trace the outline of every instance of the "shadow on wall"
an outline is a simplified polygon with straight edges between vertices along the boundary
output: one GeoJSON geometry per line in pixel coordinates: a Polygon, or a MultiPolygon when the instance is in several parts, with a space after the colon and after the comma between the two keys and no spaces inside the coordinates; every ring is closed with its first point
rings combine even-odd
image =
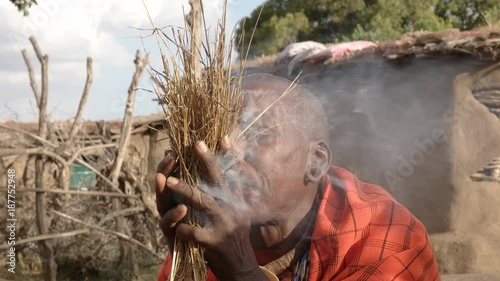
{"type": "MultiPolygon", "coordinates": [[[[465,72],[474,72],[485,67],[490,63],[471,58],[454,56],[436,56],[394,62],[383,59],[367,58],[329,66],[320,73],[302,73],[308,76],[307,86],[323,99],[331,125],[330,144],[332,150],[334,164],[347,168],[356,174],[361,180],[378,184],[387,189],[397,200],[410,209],[426,226],[430,233],[450,231],[451,223],[450,219],[455,190],[453,175],[454,148],[450,139],[453,122],[458,118],[466,118],[470,113],[459,105],[453,89],[453,81],[456,76],[465,72]]],[[[478,121],[478,126],[485,126],[478,121]]]]}

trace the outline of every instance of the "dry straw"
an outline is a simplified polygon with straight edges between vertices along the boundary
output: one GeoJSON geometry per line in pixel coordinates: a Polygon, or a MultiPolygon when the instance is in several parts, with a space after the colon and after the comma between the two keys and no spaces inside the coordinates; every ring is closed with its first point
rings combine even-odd
{"type": "MultiPolygon", "coordinates": [[[[203,140],[212,152],[216,153],[219,140],[232,131],[236,124],[241,93],[241,76],[235,78],[231,74],[233,67],[232,36],[228,43],[226,39],[226,3],[225,3],[222,17],[215,32],[215,42],[210,43],[210,37],[202,11],[204,38],[201,48],[192,50],[192,43],[193,35],[187,21],[184,28],[171,28],[169,36],[161,30],[155,29],[160,48],[163,65],[163,71],[151,70],[152,79],[166,115],[167,131],[172,148],[178,156],[179,171],[178,176],[195,187],[206,178],[193,151],[194,144],[198,141],[203,140]],[[196,75],[196,66],[201,60],[202,76],[196,75]]],[[[207,270],[203,257],[203,249],[198,245],[192,242],[186,242],[176,239],[172,255],[173,261],[170,280],[187,280],[202,281],[206,280],[207,270]]],[[[195,210],[190,208],[189,218],[185,219],[188,224],[197,225],[198,221],[195,210]]],[[[245,64],[240,64],[240,74],[243,68],[245,64]]]]}

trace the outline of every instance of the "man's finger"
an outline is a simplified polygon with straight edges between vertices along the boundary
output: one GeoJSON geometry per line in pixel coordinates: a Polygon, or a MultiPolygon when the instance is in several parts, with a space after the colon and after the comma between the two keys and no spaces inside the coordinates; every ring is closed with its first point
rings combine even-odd
{"type": "Polygon", "coordinates": [[[228,135],[225,135],[219,142],[219,151],[223,153],[230,149],[231,147],[231,143],[228,135]]]}
{"type": "Polygon", "coordinates": [[[173,249],[174,245],[175,237],[175,226],[186,216],[187,212],[187,207],[184,205],[180,205],[177,207],[169,210],[161,219],[159,225],[165,237],[166,237],[169,249],[173,249]]]}
{"type": "Polygon", "coordinates": [[[167,185],[169,189],[176,193],[180,195],[191,203],[196,208],[205,210],[209,214],[215,212],[215,207],[218,206],[214,198],[203,192],[198,189],[194,188],[185,182],[177,179],[173,177],[169,177],[167,180],[167,185]]]}
{"type": "Polygon", "coordinates": [[[168,151],[165,157],[160,163],[157,168],[157,173],[155,176],[155,187],[156,197],[157,209],[160,214],[160,217],[164,215],[166,211],[173,207],[170,196],[169,191],[165,189],[166,185],[166,181],[167,177],[171,174],[174,168],[175,164],[175,153],[168,151]]]}
{"type": "Polygon", "coordinates": [[[156,201],[157,209],[161,217],[163,217],[168,210],[173,207],[170,198],[168,189],[165,189],[166,183],[166,178],[163,174],[159,173],[158,172],[155,176],[156,201]]]}
{"type": "Polygon", "coordinates": [[[187,212],[187,207],[184,205],[180,205],[172,209],[165,213],[165,214],[161,219],[159,224],[164,234],[168,237],[171,231],[176,225],[179,221],[180,221],[186,216],[187,212]]]}
{"type": "Polygon", "coordinates": [[[190,241],[195,241],[203,246],[209,244],[211,237],[211,236],[207,230],[197,226],[187,225],[189,224],[186,224],[182,223],[178,225],[176,229],[176,233],[177,237],[183,240],[190,241]]]}
{"type": "Polygon", "coordinates": [[[162,161],[161,161],[157,167],[157,174],[155,177],[155,188],[157,196],[163,191],[165,187],[166,179],[167,178],[171,175],[174,169],[176,156],[174,152],[170,151],[169,150],[166,154],[166,155],[162,161]]]}
{"type": "Polygon", "coordinates": [[[223,173],[220,167],[214,154],[211,152],[203,141],[201,141],[196,144],[194,151],[203,164],[209,179],[211,182],[219,185],[223,185],[224,178],[223,173]]]}
{"type": "Polygon", "coordinates": [[[165,175],[166,176],[170,175],[173,171],[175,165],[175,161],[177,157],[177,156],[174,151],[169,150],[165,152],[165,156],[159,164],[158,163],[157,169],[157,173],[161,173],[165,175]]]}

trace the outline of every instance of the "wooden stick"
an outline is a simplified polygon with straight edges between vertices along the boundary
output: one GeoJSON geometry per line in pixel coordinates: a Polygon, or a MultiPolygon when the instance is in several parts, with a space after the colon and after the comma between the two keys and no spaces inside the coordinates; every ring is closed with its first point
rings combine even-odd
{"type": "Polygon", "coordinates": [[[39,46],[37,41],[34,36],[31,36],[29,39],[32,45],[36,55],[39,61],[42,61],[44,57],[44,56],[39,46]]]}
{"type": "MultiPolygon", "coordinates": [[[[20,193],[27,192],[44,192],[58,194],[78,195],[89,196],[97,196],[112,197],[125,198],[136,199],[140,199],[140,197],[136,195],[130,195],[121,193],[111,192],[89,191],[62,190],[58,189],[31,188],[17,188],[16,191],[20,193]]],[[[0,188],[0,192],[7,192],[7,189],[3,188],[0,188]]]]}
{"type": "Polygon", "coordinates": [[[70,165],[71,164],[84,152],[92,151],[102,149],[115,147],[117,145],[113,143],[109,143],[111,144],[103,144],[84,147],[75,152],[71,158],[67,161],[70,165]]]}
{"type": "MultiPolygon", "coordinates": [[[[48,55],[43,55],[34,37],[29,37],[37,56],[41,64],[42,83],[39,107],[39,123],[38,134],[41,139],[46,139],[48,127],[47,124],[48,120],[46,112],[47,111],[48,89],[48,55]]],[[[53,248],[49,241],[39,241],[43,251],[45,275],[45,280],[50,281],[56,281],[57,267],[53,248]]],[[[42,192],[36,194],[36,202],[37,224],[40,236],[48,234],[48,225],[46,193],[42,192]]],[[[39,155],[36,159],[35,164],[35,184],[39,187],[43,187],[44,164],[45,160],[43,156],[39,155]]]]}
{"type": "Polygon", "coordinates": [[[144,70],[147,65],[149,58],[149,53],[141,60],[139,51],[137,51],[135,60],[136,70],[133,76],[133,78],[128,90],[128,95],[119,141],[117,145],[117,153],[116,157],[115,164],[110,174],[111,181],[113,182],[117,181],[121,168],[123,162],[126,154],[126,150],[128,146],[130,139],[130,134],[132,126],[132,118],[134,105],[135,103],[136,89],[141,77],[144,70]]]}
{"type": "Polygon", "coordinates": [[[160,260],[164,260],[164,257],[156,253],[140,242],[133,238],[122,233],[117,232],[102,228],[102,227],[97,226],[90,224],[68,215],[54,210],[50,211],[54,214],[59,216],[70,220],[74,222],[85,226],[91,229],[93,229],[107,234],[115,236],[122,240],[130,243],[140,247],[141,248],[152,254],[160,260]]]}
{"type": "MultiPolygon", "coordinates": [[[[45,235],[41,235],[20,240],[16,241],[16,245],[18,245],[35,242],[44,240],[48,240],[60,238],[66,238],[90,232],[90,229],[81,229],[67,232],[50,234],[45,235]]],[[[100,227],[104,225],[108,221],[109,221],[118,216],[122,216],[128,214],[144,211],[146,209],[138,207],[139,208],[131,208],[125,209],[109,214],[105,217],[99,221],[100,222],[95,225],[100,227]]],[[[4,244],[0,246],[0,250],[9,248],[12,245],[4,244]]]]}
{"type": "MultiPolygon", "coordinates": [[[[135,60],[134,61],[136,68],[133,78],[128,90],[128,96],[119,140],[117,146],[116,158],[112,169],[110,173],[110,178],[113,186],[117,186],[121,169],[126,153],[127,148],[131,137],[132,119],[134,105],[135,101],[136,91],[140,79],[149,59],[149,54],[145,55],[144,59],[141,59],[139,51],[137,51],[135,60]]],[[[133,249],[130,245],[122,243],[120,246],[120,257],[119,264],[131,270],[134,277],[138,275],[138,269],[133,249]]],[[[117,230],[120,232],[129,233],[128,227],[125,220],[121,217],[116,217],[117,230]]],[[[121,209],[121,204],[118,198],[112,198],[112,207],[114,211],[121,209]]]]}
{"type": "Polygon", "coordinates": [[[65,159],[58,155],[50,151],[46,150],[42,148],[34,148],[30,149],[25,149],[27,150],[20,149],[12,150],[5,152],[0,152],[0,156],[21,155],[29,155],[46,156],[61,163],[63,165],[67,165],[67,161],[65,159]]]}
{"type": "Polygon", "coordinates": [[[134,208],[130,208],[119,210],[110,214],[106,215],[97,225],[97,226],[101,226],[105,224],[104,223],[113,219],[116,217],[120,216],[129,215],[135,213],[143,212],[147,209],[143,207],[136,207],[134,208]]]}
{"type": "MultiPolygon", "coordinates": [[[[42,241],[55,239],[60,238],[66,238],[82,234],[87,233],[91,230],[87,229],[79,229],[81,230],[76,230],[67,232],[51,234],[38,235],[38,236],[28,238],[16,241],[16,245],[19,245],[29,243],[42,241]]],[[[0,245],[0,250],[5,249],[7,249],[12,246],[6,244],[2,244],[4,245],[0,245]]]]}
{"type": "Polygon", "coordinates": [[[29,75],[30,83],[32,89],[37,103],[37,107],[40,107],[40,95],[39,90],[34,71],[31,61],[31,60],[28,55],[26,49],[23,49],[22,52],[23,57],[26,65],[27,65],[29,75]]]}
{"type": "Polygon", "coordinates": [[[74,161],[86,167],[95,173],[100,177],[107,183],[108,183],[111,188],[111,190],[113,190],[119,193],[123,194],[123,191],[120,189],[119,188],[117,183],[116,185],[112,182],[105,176],[89,164],[83,160],[79,159],[77,159],[74,161]]]}
{"type": "Polygon", "coordinates": [[[79,105],[75,119],[72,124],[68,138],[65,145],[69,146],[71,145],[77,133],[81,127],[83,114],[85,108],[92,83],[93,78],[92,58],[88,57],[87,60],[87,79],[79,105]]]}
{"type": "MultiPolygon", "coordinates": [[[[49,97],[48,96],[48,55],[43,55],[37,41],[33,35],[29,39],[32,45],[36,55],[41,65],[42,85],[40,94],[38,91],[34,92],[36,100],[40,99],[37,103],[39,110],[43,109],[44,118],[48,120],[46,109],[46,100],[43,106],[43,96],[45,91],[45,98],[49,97]],[[40,97],[38,98],[36,93],[39,93],[40,97]]],[[[45,125],[48,132],[48,139],[56,143],[56,138],[53,130],[51,126],[50,122],[46,122],[45,125]]],[[[29,70],[29,65],[28,68],[29,70]]]]}
{"type": "Polygon", "coordinates": [[[16,128],[0,124],[0,128],[4,128],[4,129],[20,133],[25,135],[33,139],[38,141],[43,144],[51,147],[55,148],[58,146],[47,140],[42,138],[41,138],[38,136],[28,132],[21,129],[16,128]]]}
{"type": "Polygon", "coordinates": [[[126,179],[135,187],[137,186],[139,188],[135,188],[139,191],[139,197],[144,205],[145,205],[150,212],[150,213],[154,215],[155,217],[160,218],[155,202],[151,200],[147,200],[147,198],[144,193],[143,189],[141,188],[141,184],[130,169],[125,164],[122,169],[126,179]]]}

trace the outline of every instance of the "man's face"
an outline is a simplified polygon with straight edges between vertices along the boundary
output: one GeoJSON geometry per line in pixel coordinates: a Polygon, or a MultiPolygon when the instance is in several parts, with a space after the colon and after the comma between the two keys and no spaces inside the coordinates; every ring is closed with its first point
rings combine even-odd
{"type": "Polygon", "coordinates": [[[238,156],[239,164],[231,167],[241,167],[234,170],[228,165],[226,175],[230,183],[240,187],[252,214],[253,223],[257,224],[279,219],[294,209],[296,200],[300,200],[305,192],[304,179],[308,149],[308,144],[304,137],[297,130],[293,123],[293,119],[285,111],[284,104],[279,102],[270,107],[265,113],[261,115],[286,89],[274,89],[264,88],[260,85],[251,84],[245,86],[245,92],[238,127],[232,134],[233,145],[238,156]],[[243,170],[243,173],[236,170],[243,170]]]}

